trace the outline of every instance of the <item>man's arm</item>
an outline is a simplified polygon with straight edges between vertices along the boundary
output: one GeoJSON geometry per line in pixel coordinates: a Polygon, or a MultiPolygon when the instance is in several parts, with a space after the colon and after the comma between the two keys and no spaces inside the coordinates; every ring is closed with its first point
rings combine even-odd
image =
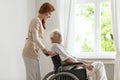
{"type": "Polygon", "coordinates": [[[67,62],[76,62],[78,61],[69,55],[68,54],[66,50],[65,51],[64,47],[60,46],[59,44],[55,44],[54,46],[53,44],[52,50],[59,54],[62,60],[62,61],[67,62]]]}
{"type": "Polygon", "coordinates": [[[68,54],[66,50],[60,46],[59,47],[59,43],[58,45],[54,45],[52,48],[52,50],[56,52],[64,58],[61,60],[67,63],[71,63],[72,61],[72,63],[79,62],[83,62],[87,68],[88,70],[92,70],[93,69],[93,65],[91,65],[91,62],[83,61],[78,61],[74,58],[68,55],[66,54],[68,54]]]}

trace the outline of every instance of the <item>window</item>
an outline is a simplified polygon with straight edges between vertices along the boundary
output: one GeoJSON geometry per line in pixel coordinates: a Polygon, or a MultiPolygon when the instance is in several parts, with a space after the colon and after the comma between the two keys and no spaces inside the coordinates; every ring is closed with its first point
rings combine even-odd
{"type": "Polygon", "coordinates": [[[89,52],[90,53],[108,53],[115,52],[114,42],[113,39],[112,26],[111,9],[110,0],[76,0],[74,7],[74,38],[75,40],[73,42],[74,52],[79,53],[83,52],[85,53],[89,52]]]}

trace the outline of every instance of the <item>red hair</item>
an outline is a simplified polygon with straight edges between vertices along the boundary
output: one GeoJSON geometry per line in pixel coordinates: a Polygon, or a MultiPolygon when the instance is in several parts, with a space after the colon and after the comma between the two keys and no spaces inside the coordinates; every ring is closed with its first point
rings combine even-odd
{"type": "MultiPolygon", "coordinates": [[[[42,14],[55,11],[55,8],[53,7],[54,6],[49,3],[47,2],[43,4],[42,5],[39,10],[39,13],[42,14]]],[[[45,24],[45,20],[43,18],[42,22],[43,28],[46,29],[45,24]]]]}

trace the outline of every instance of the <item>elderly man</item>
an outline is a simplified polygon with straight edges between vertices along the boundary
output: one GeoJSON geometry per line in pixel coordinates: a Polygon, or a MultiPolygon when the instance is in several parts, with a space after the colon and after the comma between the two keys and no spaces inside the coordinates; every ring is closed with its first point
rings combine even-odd
{"type": "MultiPolygon", "coordinates": [[[[71,62],[75,63],[73,62],[77,62],[80,61],[75,58],[69,55],[69,54],[62,44],[61,45],[62,41],[62,36],[60,32],[58,31],[60,30],[55,30],[51,33],[50,38],[52,43],[52,47],[51,50],[54,51],[59,54],[63,62],[64,61],[66,63],[71,62]]],[[[85,61],[81,60],[81,62],[82,62],[86,65],[87,69],[87,73],[89,78],[93,78],[90,80],[107,80],[106,73],[104,66],[105,65],[101,62],[94,61],[96,62],[85,61]]]]}

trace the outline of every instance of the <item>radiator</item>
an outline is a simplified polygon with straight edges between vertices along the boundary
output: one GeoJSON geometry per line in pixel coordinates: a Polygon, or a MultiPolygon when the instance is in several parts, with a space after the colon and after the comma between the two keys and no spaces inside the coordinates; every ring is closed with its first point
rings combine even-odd
{"type": "Polygon", "coordinates": [[[105,67],[108,80],[114,80],[114,64],[105,64],[105,67]]]}

